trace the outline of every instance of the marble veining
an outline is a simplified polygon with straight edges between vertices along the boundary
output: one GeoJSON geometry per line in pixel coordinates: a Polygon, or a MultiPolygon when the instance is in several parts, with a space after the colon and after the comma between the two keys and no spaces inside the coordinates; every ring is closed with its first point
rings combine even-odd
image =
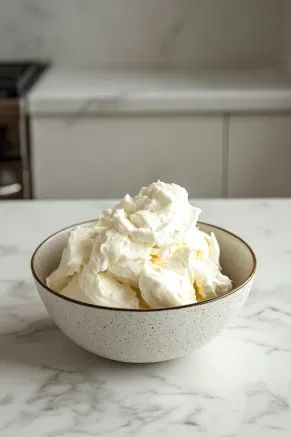
{"type": "Polygon", "coordinates": [[[97,217],[109,201],[68,201],[0,202],[0,386],[0,437],[32,437],[128,436],[144,437],[149,435],[227,437],[289,437],[291,430],[291,292],[290,273],[291,249],[288,232],[291,215],[291,200],[259,200],[198,200],[203,210],[203,219],[233,230],[253,245],[258,257],[258,272],[253,290],[241,314],[229,329],[207,346],[185,358],[167,362],[148,365],[122,364],[99,358],[77,347],[56,328],[38,297],[30,276],[29,258],[36,245],[49,234],[72,223],[97,217]]]}
{"type": "Polygon", "coordinates": [[[59,65],[90,67],[108,63],[147,64],[166,65],[191,63],[203,67],[219,68],[233,66],[270,66],[278,63],[278,54],[281,50],[281,30],[283,26],[284,10],[282,3],[277,0],[222,0],[218,2],[211,0],[124,0],[114,1],[114,8],[108,0],[12,0],[3,2],[0,17],[0,59],[34,58],[51,59],[59,65]]]}
{"type": "Polygon", "coordinates": [[[81,68],[71,69],[54,66],[44,74],[40,80],[29,93],[26,100],[28,112],[33,115],[45,115],[52,114],[63,117],[70,124],[81,117],[92,114],[127,113],[186,113],[214,113],[242,111],[250,111],[291,110],[291,84],[289,76],[276,69],[259,69],[255,70],[241,69],[222,69],[208,70],[180,67],[176,68],[160,69],[149,67],[107,67],[92,69],[81,68]]]}

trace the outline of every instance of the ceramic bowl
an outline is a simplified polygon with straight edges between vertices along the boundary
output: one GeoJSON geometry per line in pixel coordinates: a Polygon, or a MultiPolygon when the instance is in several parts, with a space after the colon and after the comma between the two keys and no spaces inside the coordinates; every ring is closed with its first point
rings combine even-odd
{"type": "Polygon", "coordinates": [[[179,307],[160,309],[136,310],[106,307],[83,303],[58,294],[45,285],[45,278],[58,266],[62,252],[67,242],[69,233],[74,226],[60,231],[49,237],[37,248],[32,257],[31,268],[37,290],[49,314],[64,334],[77,344],[85,349],[103,357],[119,361],[140,363],[153,362],[168,360],[185,355],[206,344],[226,327],[232,319],[236,317],[246,300],[252,287],[256,269],[256,259],[253,251],[244,241],[235,235],[223,229],[209,224],[199,223],[199,228],[207,233],[214,232],[221,248],[221,263],[224,273],[232,279],[234,284],[234,289],[226,295],[206,301],[179,307]]]}

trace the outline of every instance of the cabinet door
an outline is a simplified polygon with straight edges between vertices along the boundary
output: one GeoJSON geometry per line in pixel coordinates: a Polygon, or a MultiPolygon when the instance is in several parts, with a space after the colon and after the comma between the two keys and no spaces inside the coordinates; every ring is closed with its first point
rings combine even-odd
{"type": "Polygon", "coordinates": [[[222,117],[167,116],[145,117],[101,117],[81,118],[76,120],[61,118],[38,118],[32,120],[32,163],[35,198],[117,198],[127,193],[135,194],[139,188],[159,179],[168,182],[174,182],[186,187],[191,197],[220,197],[222,193],[222,117]]]}
{"type": "Polygon", "coordinates": [[[230,197],[278,197],[291,196],[291,178],[290,174],[291,158],[291,115],[267,115],[263,116],[238,116],[230,117],[229,140],[229,162],[228,185],[228,193],[230,197]]]}

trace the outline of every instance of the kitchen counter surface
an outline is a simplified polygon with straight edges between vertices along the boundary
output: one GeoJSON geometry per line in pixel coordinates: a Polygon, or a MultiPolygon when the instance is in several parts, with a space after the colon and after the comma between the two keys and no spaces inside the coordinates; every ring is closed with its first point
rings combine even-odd
{"type": "Polygon", "coordinates": [[[31,114],[40,115],[70,115],[75,117],[86,116],[90,114],[133,113],[161,113],[165,114],[196,113],[263,112],[289,111],[291,107],[291,80],[289,76],[275,70],[210,70],[180,69],[143,69],[85,70],[61,69],[57,67],[51,67],[42,77],[28,95],[28,110],[31,114]]]}
{"type": "Polygon", "coordinates": [[[195,203],[203,208],[202,219],[226,227],[243,237],[253,246],[258,258],[258,271],[253,290],[241,314],[224,333],[207,346],[187,357],[163,363],[144,365],[122,364],[102,359],[87,352],[75,345],[58,330],[47,314],[37,294],[30,275],[29,262],[33,249],[49,234],[72,223],[97,217],[110,201],[62,201],[0,202],[0,437],[32,437],[130,436],[141,437],[153,436],[260,437],[289,437],[291,433],[291,283],[290,279],[291,249],[290,227],[291,217],[291,200],[201,200],[195,203]]]}

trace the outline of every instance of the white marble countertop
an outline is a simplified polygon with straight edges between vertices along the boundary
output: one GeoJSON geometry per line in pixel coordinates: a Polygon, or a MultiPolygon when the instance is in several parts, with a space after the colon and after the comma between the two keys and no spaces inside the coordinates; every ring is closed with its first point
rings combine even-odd
{"type": "Polygon", "coordinates": [[[142,113],[146,112],[155,113],[214,113],[242,111],[250,112],[257,111],[287,111],[291,109],[291,81],[289,77],[276,70],[220,70],[171,69],[129,69],[125,70],[120,68],[83,70],[79,69],[63,69],[53,66],[37,83],[28,96],[28,111],[32,114],[42,115],[55,114],[73,114],[77,116],[83,116],[88,114],[133,113],[142,113]]]}
{"type": "Polygon", "coordinates": [[[258,437],[289,437],[291,433],[291,284],[290,276],[291,244],[290,236],[291,200],[202,200],[195,203],[203,208],[203,220],[224,226],[239,234],[253,246],[258,258],[258,272],[253,291],[241,315],[228,330],[207,346],[185,358],[163,363],[146,365],[126,365],[99,358],[77,347],[60,332],[49,318],[35,290],[30,273],[29,262],[31,254],[36,245],[49,234],[72,223],[97,217],[108,202],[100,201],[56,201],[0,202],[0,387],[0,437],[32,437],[130,436],[141,437],[153,436],[258,437]]]}

